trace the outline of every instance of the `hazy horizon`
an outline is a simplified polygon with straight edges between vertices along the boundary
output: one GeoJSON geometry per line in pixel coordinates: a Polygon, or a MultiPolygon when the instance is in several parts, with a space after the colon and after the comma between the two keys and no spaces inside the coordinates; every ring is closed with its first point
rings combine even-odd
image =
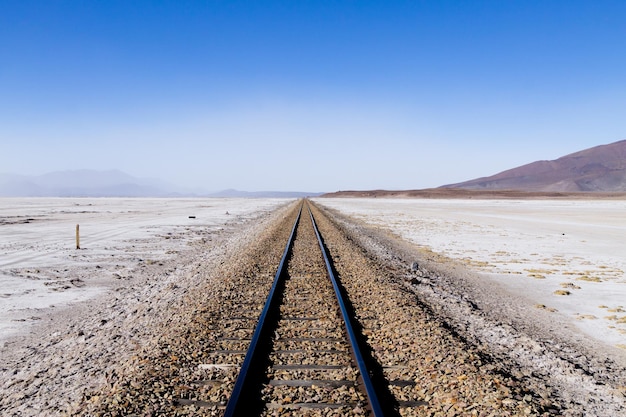
{"type": "Polygon", "coordinates": [[[320,195],[327,192],[323,190],[260,190],[252,191],[229,188],[214,190],[198,187],[194,188],[176,184],[157,178],[142,178],[136,177],[119,170],[101,170],[78,169],[72,170],[56,171],[39,175],[26,175],[0,172],[0,198],[6,197],[10,198],[15,197],[25,198],[30,197],[121,197],[125,198],[140,197],[160,197],[175,198],[198,197],[225,198],[236,197],[263,198],[283,197],[287,198],[320,195]]]}
{"type": "Polygon", "coordinates": [[[429,188],[490,175],[537,160],[554,159],[576,151],[625,139],[626,57],[626,3],[617,1],[433,2],[207,2],[67,2],[25,1],[0,4],[0,172],[30,175],[74,169],[119,170],[139,178],[157,178],[181,186],[211,190],[231,189],[265,191],[429,188]]]}

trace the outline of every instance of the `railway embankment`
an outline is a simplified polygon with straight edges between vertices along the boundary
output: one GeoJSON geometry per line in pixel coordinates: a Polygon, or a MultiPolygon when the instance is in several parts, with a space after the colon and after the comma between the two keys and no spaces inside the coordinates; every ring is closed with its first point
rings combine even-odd
{"type": "MultiPolygon", "coordinates": [[[[246,223],[194,243],[171,259],[138,268],[127,285],[88,304],[78,305],[50,327],[41,326],[39,337],[13,344],[11,357],[3,361],[0,410],[11,415],[222,415],[254,328],[250,323],[262,310],[295,216],[296,204],[282,207],[256,223],[246,223]]],[[[479,416],[528,415],[613,416],[625,413],[624,365],[561,333],[549,323],[538,323],[532,313],[516,309],[514,297],[483,287],[464,270],[424,258],[406,243],[366,227],[329,209],[312,207],[335,270],[352,304],[355,318],[384,379],[403,382],[389,385],[399,415],[474,415],[479,416]]],[[[266,415],[289,415],[294,409],[278,406],[267,409],[266,415]]],[[[277,389],[283,405],[295,399],[286,389],[277,389]]],[[[300,402],[307,402],[308,390],[295,388],[300,402]]],[[[295,262],[311,267],[311,262],[303,258],[295,262]]],[[[307,415],[331,412],[309,409],[307,415]]]]}

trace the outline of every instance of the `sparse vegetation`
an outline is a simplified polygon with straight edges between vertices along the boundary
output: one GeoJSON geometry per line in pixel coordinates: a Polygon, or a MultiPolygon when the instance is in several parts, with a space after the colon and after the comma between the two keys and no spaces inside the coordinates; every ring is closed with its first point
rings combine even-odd
{"type": "Polygon", "coordinates": [[[598,277],[592,276],[594,277],[590,277],[586,275],[584,275],[576,279],[579,281],[594,282],[602,282],[602,280],[598,277]]]}
{"type": "Polygon", "coordinates": [[[545,269],[525,269],[525,271],[529,273],[528,276],[532,278],[539,279],[545,279],[547,274],[548,275],[552,274],[556,271],[553,270],[545,269]]]}
{"type": "Polygon", "coordinates": [[[556,271],[548,269],[538,269],[535,268],[531,269],[526,269],[527,272],[532,273],[547,274],[545,275],[552,274],[556,271]]]}
{"type": "Polygon", "coordinates": [[[558,310],[554,308],[550,307],[545,306],[547,305],[541,304],[535,304],[535,308],[541,309],[544,310],[551,312],[557,312],[558,310]]]}
{"type": "Polygon", "coordinates": [[[578,320],[586,320],[584,319],[595,320],[599,318],[594,315],[577,315],[576,318],[578,320]]]}
{"type": "Polygon", "coordinates": [[[471,258],[464,258],[463,261],[466,265],[474,267],[481,268],[492,267],[493,265],[486,261],[483,261],[475,260],[471,258]]]}

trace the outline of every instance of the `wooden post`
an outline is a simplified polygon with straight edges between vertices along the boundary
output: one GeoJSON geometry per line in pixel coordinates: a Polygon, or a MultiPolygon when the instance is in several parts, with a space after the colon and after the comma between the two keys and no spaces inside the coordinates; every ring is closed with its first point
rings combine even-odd
{"type": "Polygon", "coordinates": [[[77,224],[76,227],[76,249],[80,249],[80,241],[79,228],[79,224],[77,224]]]}

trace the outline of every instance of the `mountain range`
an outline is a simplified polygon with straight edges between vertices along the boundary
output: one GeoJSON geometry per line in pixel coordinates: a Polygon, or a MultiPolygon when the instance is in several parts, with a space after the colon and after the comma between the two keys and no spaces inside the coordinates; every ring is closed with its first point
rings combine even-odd
{"type": "Polygon", "coordinates": [[[100,171],[86,169],[82,170],[59,171],[37,176],[30,176],[10,174],[0,174],[0,197],[214,197],[229,198],[234,197],[257,198],[296,198],[319,195],[322,193],[290,192],[282,192],[270,191],[252,192],[240,191],[231,189],[212,193],[200,190],[194,190],[182,188],[157,179],[145,179],[137,178],[118,170],[100,171]]]}
{"type": "MultiPolygon", "coordinates": [[[[436,189],[435,196],[446,190],[458,190],[466,192],[485,191],[569,193],[591,192],[598,193],[626,193],[626,139],[614,143],[593,147],[552,160],[541,160],[504,171],[494,175],[453,184],[444,185],[436,189]]],[[[309,196],[318,196],[323,193],[266,191],[258,192],[239,191],[231,189],[211,193],[203,191],[186,189],[155,179],[141,179],[117,170],[104,171],[86,170],[54,172],[37,176],[29,176],[9,174],[0,174],[0,197],[194,197],[299,198],[309,196]]],[[[332,195],[343,195],[361,194],[365,192],[337,192],[332,195]]],[[[385,190],[368,192],[383,195],[385,190]]]]}
{"type": "Polygon", "coordinates": [[[479,178],[459,183],[445,185],[439,188],[492,191],[508,190],[534,192],[626,192],[626,139],[610,144],[597,146],[567,155],[554,160],[541,160],[501,172],[492,176],[479,178]]]}

